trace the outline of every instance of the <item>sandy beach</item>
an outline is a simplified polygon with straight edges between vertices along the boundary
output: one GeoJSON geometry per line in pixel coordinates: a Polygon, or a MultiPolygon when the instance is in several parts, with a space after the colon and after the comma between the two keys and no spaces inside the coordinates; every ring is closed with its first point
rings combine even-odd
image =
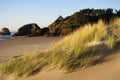
{"type": "Polygon", "coordinates": [[[12,58],[14,58],[18,56],[20,56],[24,54],[29,54],[33,52],[41,51],[45,50],[51,46],[52,45],[59,41],[59,40],[63,38],[61,37],[26,37],[22,36],[24,37],[12,37],[11,39],[5,40],[0,40],[0,62],[6,61],[12,58]]]}

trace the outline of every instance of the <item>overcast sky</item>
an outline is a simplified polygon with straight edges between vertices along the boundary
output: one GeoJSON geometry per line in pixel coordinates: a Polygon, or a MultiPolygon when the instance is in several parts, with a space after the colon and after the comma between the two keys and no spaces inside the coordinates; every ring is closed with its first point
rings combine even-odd
{"type": "Polygon", "coordinates": [[[41,27],[45,27],[49,25],[60,15],[63,15],[61,16],[65,17],[74,13],[75,12],[81,10],[79,9],[89,8],[93,8],[97,9],[99,8],[103,9],[107,8],[120,9],[120,0],[0,0],[0,29],[4,27],[6,27],[10,29],[12,31],[17,31],[18,28],[26,24],[32,23],[36,23],[41,27]]]}

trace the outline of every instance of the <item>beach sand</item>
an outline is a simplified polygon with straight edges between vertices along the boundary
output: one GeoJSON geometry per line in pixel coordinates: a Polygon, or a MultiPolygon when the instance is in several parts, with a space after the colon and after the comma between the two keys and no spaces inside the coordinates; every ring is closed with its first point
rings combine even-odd
{"type": "MultiPolygon", "coordinates": [[[[120,50],[114,52],[113,53],[108,55],[101,61],[104,61],[98,64],[87,68],[83,68],[78,70],[74,72],[68,73],[63,73],[62,71],[54,69],[49,70],[45,69],[41,71],[37,74],[32,76],[26,77],[18,77],[16,78],[12,76],[2,77],[0,77],[0,80],[120,80],[120,50]]],[[[17,38],[13,38],[9,40],[1,41],[0,40],[0,45],[3,45],[0,48],[0,57],[1,61],[10,59],[10,58],[18,55],[22,55],[24,51],[30,51],[41,50],[39,49],[44,50],[46,49],[53,44],[54,44],[59,41],[63,37],[39,37],[27,38],[19,37],[17,38]]]]}
{"type": "Polygon", "coordinates": [[[6,61],[12,58],[14,58],[20,56],[24,54],[29,54],[33,52],[41,51],[45,50],[51,46],[52,45],[59,41],[62,37],[26,37],[22,36],[24,37],[12,37],[11,39],[5,40],[0,40],[0,62],[6,61]]]}

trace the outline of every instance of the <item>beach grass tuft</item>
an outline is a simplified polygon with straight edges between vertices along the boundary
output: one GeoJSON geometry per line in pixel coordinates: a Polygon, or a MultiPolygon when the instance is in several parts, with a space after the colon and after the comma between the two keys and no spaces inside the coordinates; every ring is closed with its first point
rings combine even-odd
{"type": "Polygon", "coordinates": [[[31,75],[38,72],[39,71],[46,65],[47,65],[47,62],[45,58],[44,60],[45,56],[41,53],[37,54],[39,53],[35,53],[32,55],[25,55],[19,58],[13,59],[11,61],[4,63],[0,66],[0,73],[3,74],[7,74],[5,75],[11,74],[15,76],[19,76],[23,75],[26,76],[31,75]]]}

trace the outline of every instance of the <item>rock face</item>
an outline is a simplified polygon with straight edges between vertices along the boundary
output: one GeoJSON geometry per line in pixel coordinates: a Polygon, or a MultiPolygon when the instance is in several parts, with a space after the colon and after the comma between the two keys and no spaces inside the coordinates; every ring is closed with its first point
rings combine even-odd
{"type": "Polygon", "coordinates": [[[77,28],[75,27],[74,26],[70,24],[69,19],[70,17],[69,16],[65,18],[64,18],[61,16],[59,16],[52,24],[48,26],[49,30],[49,34],[53,34],[53,36],[66,35],[71,34],[69,33],[73,32],[74,28],[77,28]]]}
{"type": "Polygon", "coordinates": [[[41,31],[41,29],[36,23],[33,23],[25,25],[18,29],[18,32],[13,35],[15,36],[29,36],[30,37],[35,36],[39,36],[41,31]]]}
{"type": "Polygon", "coordinates": [[[40,33],[42,37],[44,34],[45,36],[49,36],[49,28],[47,27],[43,27],[45,28],[42,28],[40,33]]]}
{"type": "Polygon", "coordinates": [[[0,32],[1,35],[11,35],[11,34],[8,28],[2,28],[0,32]]]}
{"type": "Polygon", "coordinates": [[[71,33],[75,30],[82,27],[82,26],[86,24],[90,24],[97,23],[99,19],[102,19],[107,25],[113,18],[118,17],[120,17],[120,9],[117,13],[116,15],[116,12],[114,13],[113,9],[110,8],[106,9],[92,9],[86,8],[88,9],[79,10],[81,11],[76,12],[73,14],[64,18],[61,16],[58,17],[53,23],[48,26],[49,28],[49,30],[50,34],[57,35],[55,36],[63,35],[67,35],[71,33]]]}

